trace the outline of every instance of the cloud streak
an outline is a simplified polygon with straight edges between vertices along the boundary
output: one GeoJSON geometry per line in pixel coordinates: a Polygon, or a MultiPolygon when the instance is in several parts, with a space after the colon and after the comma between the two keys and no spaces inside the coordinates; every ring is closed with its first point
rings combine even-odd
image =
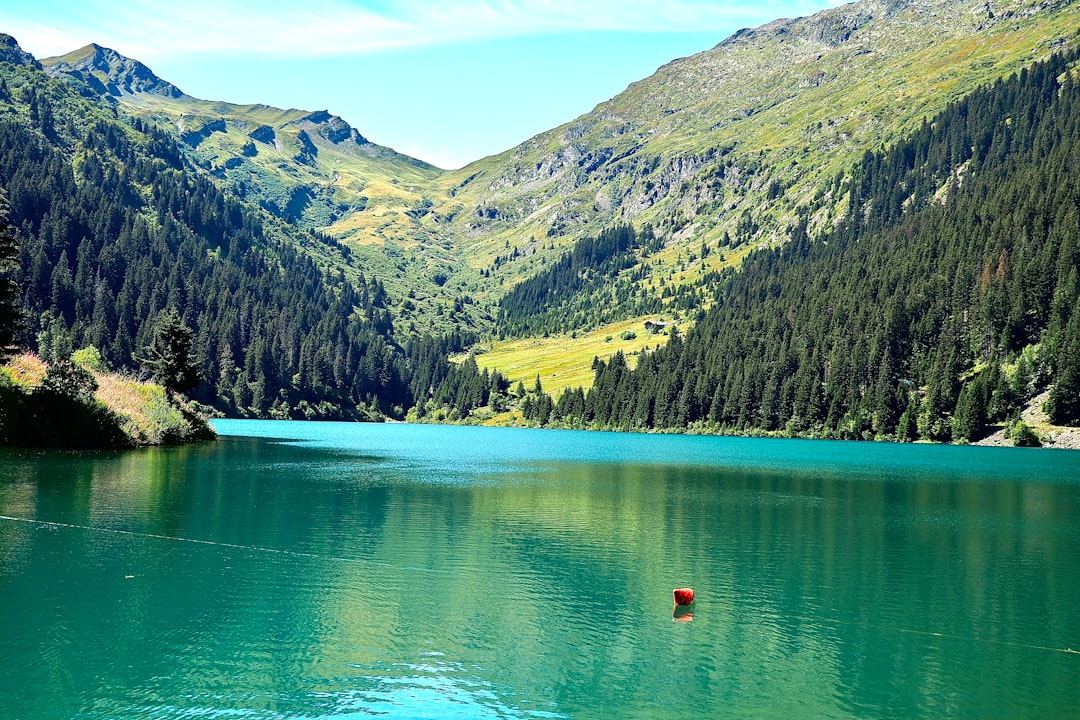
{"type": "Polygon", "coordinates": [[[182,3],[118,3],[113,0],[91,0],[73,4],[40,0],[0,11],[0,29],[16,36],[24,47],[40,57],[66,52],[92,41],[113,47],[126,54],[147,60],[190,53],[231,53],[299,57],[376,53],[394,49],[543,34],[604,31],[655,32],[729,31],[734,27],[759,24],[781,16],[809,14],[821,8],[820,0],[748,3],[738,0],[674,0],[663,2],[635,0],[409,0],[391,2],[375,0],[240,0],[236,2],[188,0],[182,3]]]}

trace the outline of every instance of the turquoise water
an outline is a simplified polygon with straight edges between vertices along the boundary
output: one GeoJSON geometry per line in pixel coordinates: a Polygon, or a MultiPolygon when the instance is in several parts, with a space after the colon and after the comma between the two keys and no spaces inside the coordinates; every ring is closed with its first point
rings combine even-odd
{"type": "Polygon", "coordinates": [[[1080,706],[1080,452],[419,426],[218,421],[222,439],[211,445],[106,455],[0,450],[0,718],[78,718],[1077,718],[1080,706]],[[685,584],[698,591],[691,617],[673,622],[671,589],[685,584]]]}

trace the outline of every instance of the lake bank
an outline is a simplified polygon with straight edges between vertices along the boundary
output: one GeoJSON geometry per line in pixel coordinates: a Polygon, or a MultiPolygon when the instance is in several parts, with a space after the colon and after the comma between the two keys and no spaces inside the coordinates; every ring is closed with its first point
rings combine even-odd
{"type": "Polygon", "coordinates": [[[70,362],[53,367],[31,353],[24,353],[13,358],[0,369],[0,444],[19,446],[100,449],[111,449],[204,442],[214,439],[215,435],[207,420],[183,401],[169,395],[162,386],[70,362]]]}

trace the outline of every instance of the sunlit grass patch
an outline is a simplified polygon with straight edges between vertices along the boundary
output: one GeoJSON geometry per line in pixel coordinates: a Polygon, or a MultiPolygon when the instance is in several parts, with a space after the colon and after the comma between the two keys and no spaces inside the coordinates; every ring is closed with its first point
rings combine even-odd
{"type": "Polygon", "coordinates": [[[47,366],[45,362],[34,353],[24,353],[14,357],[2,368],[2,372],[16,385],[25,390],[30,390],[39,386],[44,378],[47,366]]]}
{"type": "Polygon", "coordinates": [[[617,322],[591,331],[575,335],[557,335],[544,338],[528,338],[493,342],[487,346],[485,351],[476,357],[478,365],[492,370],[497,369],[513,383],[524,382],[530,389],[538,374],[544,390],[557,398],[564,388],[591,387],[594,377],[592,366],[595,357],[607,360],[620,350],[626,355],[630,366],[636,365],[637,353],[646,348],[652,349],[667,342],[666,334],[653,334],[645,329],[644,321],[660,319],[651,315],[617,322]]]}

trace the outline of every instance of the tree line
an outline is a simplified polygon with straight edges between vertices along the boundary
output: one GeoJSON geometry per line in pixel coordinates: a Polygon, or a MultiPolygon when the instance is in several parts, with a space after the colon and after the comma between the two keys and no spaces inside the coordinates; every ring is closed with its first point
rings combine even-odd
{"type": "Polygon", "coordinates": [[[1016,420],[1020,406],[1042,388],[1051,387],[1047,408],[1053,423],[1080,425],[1080,88],[1070,67],[1078,55],[1072,51],[1037,64],[961,99],[891,148],[869,153],[836,186],[840,192],[819,202],[847,199],[846,221],[811,240],[804,217],[783,246],[754,252],[738,273],[729,273],[710,309],[685,337],[674,333],[665,347],[641,357],[633,370],[621,355],[595,364],[595,384],[567,417],[553,411],[550,422],[621,428],[704,428],[735,432],[782,432],[822,437],[975,440],[988,422],[1016,420]]]}
{"type": "Polygon", "coordinates": [[[138,353],[149,345],[160,316],[173,311],[192,334],[192,353],[200,380],[192,395],[231,414],[256,416],[341,417],[404,413],[410,402],[404,355],[392,340],[393,322],[382,283],[319,259],[338,251],[314,235],[292,228],[221,190],[210,180],[185,169],[184,151],[170,134],[150,124],[116,115],[32,67],[0,65],[7,102],[0,125],[0,185],[8,194],[10,221],[18,238],[18,269],[10,275],[19,288],[22,323],[18,341],[49,359],[66,359],[77,349],[93,345],[111,368],[139,370],[138,353]]]}

